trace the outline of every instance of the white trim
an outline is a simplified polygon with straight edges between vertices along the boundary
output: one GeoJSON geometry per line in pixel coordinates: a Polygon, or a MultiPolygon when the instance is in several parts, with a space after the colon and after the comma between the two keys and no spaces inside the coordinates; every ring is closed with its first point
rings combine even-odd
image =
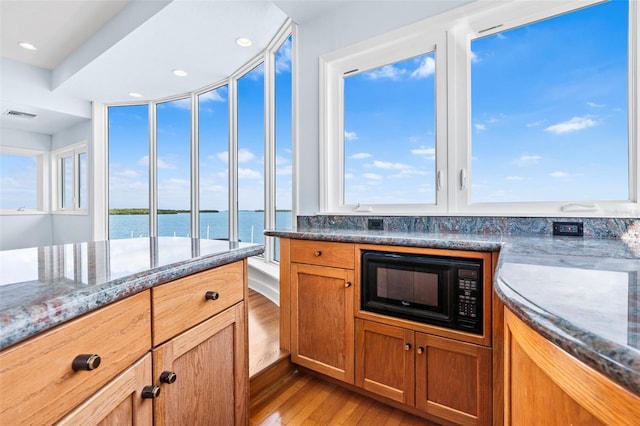
{"type": "Polygon", "coordinates": [[[84,215],[88,214],[89,208],[89,177],[90,171],[89,164],[88,143],[87,139],[61,148],[50,153],[51,159],[51,176],[50,180],[51,184],[51,210],[52,214],[63,215],[67,214],[76,215],[80,214],[84,215]],[[61,161],[66,158],[72,157],[72,184],[73,194],[72,207],[66,208],[63,206],[64,176],[61,175],[62,171],[61,161]],[[79,202],[81,195],[80,193],[81,173],[79,156],[84,153],[86,157],[86,165],[87,169],[84,177],[87,190],[85,197],[87,197],[87,208],[81,208],[79,202]]]}
{"type": "Polygon", "coordinates": [[[248,259],[249,269],[249,287],[265,296],[275,304],[279,306],[279,268],[276,264],[268,262],[261,258],[252,257],[248,259]]]}
{"type": "Polygon", "coordinates": [[[93,184],[89,187],[93,189],[93,201],[90,210],[92,211],[93,225],[93,238],[96,242],[108,239],[108,186],[109,182],[108,169],[108,108],[103,104],[95,102],[92,104],[93,126],[93,137],[92,154],[88,164],[92,166],[93,173],[89,174],[93,177],[93,184]]]}

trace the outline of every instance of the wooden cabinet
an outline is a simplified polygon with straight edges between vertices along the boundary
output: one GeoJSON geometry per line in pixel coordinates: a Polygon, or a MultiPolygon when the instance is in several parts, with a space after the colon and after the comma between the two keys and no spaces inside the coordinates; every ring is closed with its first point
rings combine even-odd
{"type": "Polygon", "coordinates": [[[226,426],[247,424],[248,366],[246,347],[245,316],[244,303],[239,303],[225,311],[186,331],[157,348],[153,352],[153,368],[157,382],[161,389],[160,395],[154,401],[155,425],[215,425],[226,426]],[[159,378],[164,371],[175,373],[176,381],[170,384],[162,383],[159,378]]]}
{"type": "Polygon", "coordinates": [[[428,414],[460,424],[477,425],[487,425],[491,423],[492,394],[491,389],[491,349],[476,345],[421,333],[402,328],[360,319],[356,319],[356,385],[386,398],[415,407],[428,414]]]}
{"type": "Polygon", "coordinates": [[[341,269],[309,265],[291,264],[291,335],[292,341],[291,360],[295,363],[348,383],[353,383],[354,379],[353,285],[354,279],[353,270],[341,269]]]}
{"type": "Polygon", "coordinates": [[[242,260],[167,283],[142,292],[61,325],[0,352],[0,425],[21,424],[46,425],[55,423],[93,425],[176,425],[180,424],[245,425],[248,421],[248,366],[247,320],[244,301],[247,289],[247,260],[242,260]],[[78,354],[97,354],[101,363],[89,371],[74,371],[71,365],[78,354]],[[166,379],[162,372],[173,372],[175,380],[166,379]],[[144,393],[155,386],[155,391],[143,398],[144,393]]]}
{"type": "Polygon", "coordinates": [[[504,425],[515,425],[530,424],[535,417],[537,424],[552,425],[578,424],[583,425],[640,425],[640,397],[636,396],[570,355],[537,333],[505,307],[505,325],[504,356],[505,360],[504,417],[504,425]]]}
{"type": "Polygon", "coordinates": [[[50,424],[56,421],[103,388],[119,374],[148,352],[151,344],[149,306],[149,292],[145,291],[58,326],[19,344],[3,350],[0,354],[0,385],[2,392],[0,399],[0,424],[50,424]],[[100,366],[90,371],[73,371],[72,361],[80,354],[96,354],[101,358],[100,366]]]}
{"type": "Polygon", "coordinates": [[[88,425],[113,426],[139,426],[152,424],[152,411],[153,407],[151,399],[145,399],[141,397],[141,391],[151,383],[151,354],[147,354],[75,409],[55,425],[59,426],[88,425]]]}

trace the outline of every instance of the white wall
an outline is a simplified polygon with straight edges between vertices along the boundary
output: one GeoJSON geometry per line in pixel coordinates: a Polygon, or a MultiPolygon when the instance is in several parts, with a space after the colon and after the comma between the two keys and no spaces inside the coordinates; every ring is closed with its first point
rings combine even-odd
{"type": "MultiPolygon", "coordinates": [[[[0,216],[0,250],[20,248],[44,245],[50,245],[52,241],[51,218],[49,214],[18,214],[14,215],[4,215],[0,216]]],[[[9,129],[4,128],[0,128],[0,143],[4,146],[25,148],[49,152],[51,145],[51,136],[43,134],[9,129]]]]}
{"type": "Polygon", "coordinates": [[[88,163],[87,170],[88,186],[89,213],[80,215],[75,215],[52,214],[51,220],[52,234],[52,244],[61,244],[88,241],[92,241],[92,208],[93,168],[91,159],[93,158],[92,129],[92,124],[90,120],[71,127],[55,134],[52,138],[52,151],[77,143],[86,141],[88,145],[87,159],[88,163]]]}
{"type": "Polygon", "coordinates": [[[455,0],[439,1],[435,0],[427,2],[392,2],[388,1],[374,2],[349,2],[343,7],[310,20],[298,24],[298,105],[299,109],[298,132],[299,137],[298,162],[298,215],[311,215],[317,213],[319,206],[319,141],[318,137],[319,123],[318,117],[319,111],[319,56],[407,25],[470,2],[470,0],[455,0]]]}

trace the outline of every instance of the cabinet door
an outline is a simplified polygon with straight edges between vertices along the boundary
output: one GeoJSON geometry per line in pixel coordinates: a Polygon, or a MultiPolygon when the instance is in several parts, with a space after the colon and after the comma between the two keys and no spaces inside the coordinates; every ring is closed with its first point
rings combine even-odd
{"type": "Polygon", "coordinates": [[[184,332],[153,351],[153,365],[154,383],[161,388],[160,394],[154,401],[155,425],[246,425],[248,420],[248,369],[244,301],[184,332]],[[165,370],[175,373],[176,379],[172,384],[161,383],[160,376],[165,370]]]}
{"type": "Polygon", "coordinates": [[[414,332],[409,330],[368,321],[356,319],[356,385],[367,390],[408,405],[414,405],[414,332]]]}
{"type": "Polygon", "coordinates": [[[420,333],[416,333],[416,407],[428,413],[459,424],[470,425],[487,425],[491,424],[492,394],[491,379],[492,381],[491,349],[489,348],[420,333]]]}
{"type": "Polygon", "coordinates": [[[83,403],[62,419],[57,425],[94,425],[107,426],[134,425],[139,426],[152,425],[152,400],[141,398],[141,392],[144,386],[151,384],[152,377],[151,372],[151,354],[147,354],[141,359],[114,379],[83,403]]]}
{"type": "Polygon", "coordinates": [[[354,384],[354,331],[353,316],[354,272],[349,270],[308,265],[292,264],[291,271],[291,293],[292,351],[291,358],[293,362],[316,371],[351,384],[354,384]]]}

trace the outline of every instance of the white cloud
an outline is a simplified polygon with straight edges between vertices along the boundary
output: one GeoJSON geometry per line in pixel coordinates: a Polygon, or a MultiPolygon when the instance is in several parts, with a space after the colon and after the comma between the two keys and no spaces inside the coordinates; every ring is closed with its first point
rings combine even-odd
{"type": "MultiPolygon", "coordinates": [[[[158,157],[157,162],[157,167],[160,169],[176,169],[176,165],[165,161],[158,157]]],[[[149,164],[149,157],[147,156],[143,156],[138,162],[139,165],[148,166],[149,164]]]]}
{"type": "Polygon", "coordinates": [[[370,173],[364,173],[363,176],[368,179],[373,180],[381,180],[382,178],[382,176],[378,174],[370,173]]]}
{"type": "Polygon", "coordinates": [[[290,165],[284,165],[284,166],[276,168],[276,175],[281,176],[291,175],[292,173],[292,166],[290,165]]]}
{"type": "Polygon", "coordinates": [[[524,179],[523,177],[517,176],[509,176],[505,178],[505,180],[510,181],[523,181],[524,179]]]}
{"type": "Polygon", "coordinates": [[[114,171],[114,175],[120,177],[129,179],[136,178],[141,174],[138,171],[130,169],[125,169],[115,172],[114,171]]]}
{"type": "Polygon", "coordinates": [[[421,62],[418,68],[411,73],[411,77],[419,79],[426,78],[434,74],[435,70],[435,60],[431,57],[427,55],[421,62]]]}
{"type": "Polygon", "coordinates": [[[480,62],[480,58],[478,56],[475,52],[471,51],[471,63],[476,63],[480,62]]]}
{"type": "Polygon", "coordinates": [[[482,131],[486,130],[486,125],[481,123],[476,123],[474,126],[474,128],[478,131],[482,131]]]}
{"type": "Polygon", "coordinates": [[[243,148],[239,150],[238,151],[238,163],[244,163],[249,161],[255,158],[255,155],[250,151],[247,149],[243,148]]]}
{"type": "Polygon", "coordinates": [[[228,164],[228,151],[224,151],[216,154],[216,157],[220,160],[226,164],[227,162],[228,164]]]}
{"type": "Polygon", "coordinates": [[[181,99],[165,103],[165,106],[166,105],[182,109],[190,109],[191,107],[191,99],[189,98],[183,98],[185,99],[181,99]]]}
{"type": "Polygon", "coordinates": [[[537,164],[541,159],[542,161],[543,157],[539,155],[531,155],[525,154],[520,157],[514,161],[515,164],[521,166],[526,166],[534,164],[537,164]]]}
{"type": "Polygon", "coordinates": [[[354,131],[345,131],[345,132],[344,136],[345,140],[357,140],[358,138],[357,133],[354,131]]]}
{"type": "Polygon", "coordinates": [[[538,127],[546,123],[548,121],[546,120],[541,120],[530,123],[528,123],[527,122],[526,127],[530,128],[533,127],[538,127]]]}
{"type": "Polygon", "coordinates": [[[227,92],[226,86],[206,92],[198,96],[199,101],[200,103],[211,102],[223,102],[226,100],[224,96],[227,92]]]}
{"type": "Polygon", "coordinates": [[[425,158],[426,159],[431,160],[435,158],[435,154],[436,152],[435,148],[430,148],[423,146],[419,147],[421,148],[411,150],[411,154],[416,155],[424,156],[425,158]]]}
{"type": "Polygon", "coordinates": [[[598,123],[587,115],[582,117],[574,117],[567,121],[562,122],[549,126],[544,130],[547,131],[558,134],[562,134],[576,131],[585,129],[594,126],[598,123]]]}
{"type": "Polygon", "coordinates": [[[275,61],[276,69],[276,73],[290,71],[291,57],[291,52],[292,44],[291,39],[287,39],[279,49],[276,53],[276,63],[275,61]]]}
{"type": "Polygon", "coordinates": [[[289,164],[290,160],[284,157],[276,155],[276,165],[280,166],[283,165],[289,164]]]}
{"type": "Polygon", "coordinates": [[[570,176],[568,173],[560,171],[556,171],[556,172],[549,173],[549,176],[555,178],[566,178],[570,176]]]}
{"type": "Polygon", "coordinates": [[[344,178],[347,179],[353,179],[354,177],[354,175],[350,173],[345,173],[344,178]]]}
{"type": "Polygon", "coordinates": [[[407,73],[407,70],[403,68],[398,68],[392,65],[387,65],[382,67],[365,73],[365,76],[373,80],[381,79],[385,79],[398,80],[407,73]]]}
{"type": "Polygon", "coordinates": [[[372,155],[368,153],[361,152],[359,153],[354,154],[348,157],[351,159],[363,159],[370,158],[372,155]]]}
{"type": "Polygon", "coordinates": [[[257,171],[251,169],[239,168],[238,169],[238,178],[243,179],[261,179],[262,175],[257,171]]]}
{"type": "Polygon", "coordinates": [[[373,162],[374,167],[382,169],[393,170],[397,170],[410,169],[413,167],[412,166],[405,164],[399,163],[385,162],[377,160],[373,162]]]}
{"type": "Polygon", "coordinates": [[[594,108],[600,108],[606,106],[605,104],[598,104],[594,102],[587,102],[587,106],[594,108]]]}

